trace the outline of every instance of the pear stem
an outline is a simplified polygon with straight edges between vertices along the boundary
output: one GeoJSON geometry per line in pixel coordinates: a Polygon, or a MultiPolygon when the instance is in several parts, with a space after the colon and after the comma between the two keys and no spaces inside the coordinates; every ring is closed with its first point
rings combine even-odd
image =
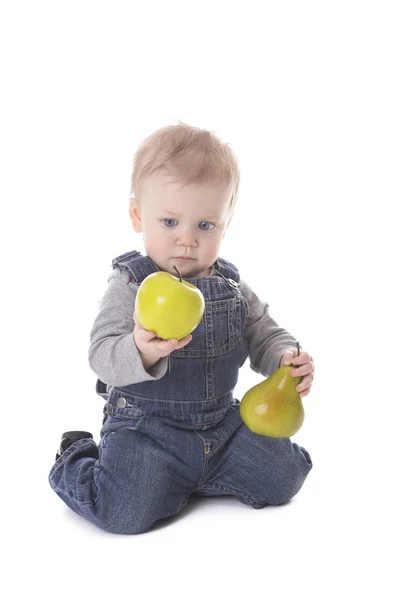
{"type": "Polygon", "coordinates": [[[182,282],[182,276],[180,272],[176,266],[174,264],[173,269],[175,269],[178,274],[179,278],[180,278],[180,282],[182,282]]]}

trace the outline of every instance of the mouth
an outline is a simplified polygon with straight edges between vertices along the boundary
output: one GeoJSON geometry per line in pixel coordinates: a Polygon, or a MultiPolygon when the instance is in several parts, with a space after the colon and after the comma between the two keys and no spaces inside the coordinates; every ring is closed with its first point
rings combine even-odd
{"type": "Polygon", "coordinates": [[[182,256],[178,257],[175,257],[174,260],[180,260],[187,261],[196,260],[190,257],[182,256]]]}

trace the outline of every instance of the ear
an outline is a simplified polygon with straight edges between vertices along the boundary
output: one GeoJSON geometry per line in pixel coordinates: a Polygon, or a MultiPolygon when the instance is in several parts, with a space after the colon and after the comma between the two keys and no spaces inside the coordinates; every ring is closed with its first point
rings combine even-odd
{"type": "Polygon", "coordinates": [[[140,212],[140,208],[137,202],[136,198],[130,198],[129,207],[129,213],[133,228],[138,233],[142,232],[142,225],[140,212]]]}

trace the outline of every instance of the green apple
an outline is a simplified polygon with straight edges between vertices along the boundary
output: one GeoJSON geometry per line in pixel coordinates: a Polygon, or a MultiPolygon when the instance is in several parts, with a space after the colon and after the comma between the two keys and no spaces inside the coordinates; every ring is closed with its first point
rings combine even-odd
{"type": "Polygon", "coordinates": [[[137,292],[135,303],[135,312],[138,321],[143,328],[155,332],[158,337],[165,340],[174,339],[180,340],[193,331],[199,324],[203,316],[205,305],[203,294],[197,287],[183,279],[176,266],[172,267],[178,272],[179,278],[165,271],[159,271],[151,274],[144,279],[137,292]]]}

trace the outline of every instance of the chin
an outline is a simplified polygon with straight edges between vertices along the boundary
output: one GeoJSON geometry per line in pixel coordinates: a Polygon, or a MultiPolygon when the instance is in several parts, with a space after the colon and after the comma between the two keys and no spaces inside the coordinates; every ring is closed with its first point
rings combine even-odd
{"type": "MultiPolygon", "coordinates": [[[[204,271],[204,269],[193,269],[193,266],[185,265],[176,265],[182,276],[182,277],[191,278],[195,278],[200,276],[200,273],[204,271]]],[[[176,270],[172,269],[173,275],[177,276],[176,270]]]]}

